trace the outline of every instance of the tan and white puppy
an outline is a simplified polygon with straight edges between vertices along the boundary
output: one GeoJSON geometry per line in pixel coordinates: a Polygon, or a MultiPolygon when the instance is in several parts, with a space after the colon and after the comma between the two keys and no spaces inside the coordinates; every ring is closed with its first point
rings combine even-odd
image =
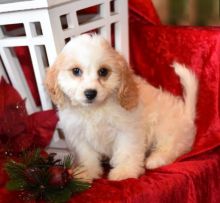
{"type": "Polygon", "coordinates": [[[144,168],[153,169],[173,162],[176,158],[190,150],[194,141],[196,130],[194,122],[195,118],[198,82],[194,74],[183,65],[176,63],[173,64],[174,71],[179,76],[184,92],[184,99],[174,96],[169,93],[156,88],[152,86],[145,80],[135,75],[125,60],[118,52],[113,49],[107,41],[100,36],[84,34],[73,39],[66,45],[56,60],[54,64],[47,73],[46,80],[46,85],[53,101],[57,105],[60,119],[59,125],[63,129],[68,147],[72,152],[76,152],[80,163],[83,165],[83,171],[80,175],[81,178],[93,180],[100,177],[103,172],[100,162],[103,156],[109,157],[112,168],[109,174],[109,179],[114,180],[120,180],[130,178],[136,178],[144,173],[144,168]],[[149,156],[145,157],[147,152],[149,156]]]}

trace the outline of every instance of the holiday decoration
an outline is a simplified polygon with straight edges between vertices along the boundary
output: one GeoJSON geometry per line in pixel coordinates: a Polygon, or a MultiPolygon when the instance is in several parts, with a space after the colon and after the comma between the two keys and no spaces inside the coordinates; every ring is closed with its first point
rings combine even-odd
{"type": "Polygon", "coordinates": [[[80,173],[78,168],[73,169],[72,164],[73,164],[71,156],[66,156],[62,162],[60,159],[55,159],[56,154],[52,153],[45,157],[40,154],[40,149],[35,149],[37,150],[26,152],[21,157],[19,162],[11,160],[6,163],[5,168],[8,174],[10,179],[6,186],[8,190],[13,190],[17,191],[20,199],[25,200],[46,200],[46,201],[59,203],[60,202],[65,202],[75,193],[83,191],[90,187],[90,185],[75,178],[74,177],[75,174],[80,173]]]}
{"type": "Polygon", "coordinates": [[[17,156],[23,151],[31,148],[38,147],[44,148],[49,144],[53,134],[58,119],[54,110],[43,111],[28,115],[25,105],[25,99],[22,99],[21,97],[15,89],[3,79],[1,79],[0,84],[0,147],[0,157],[17,156]]]}
{"type": "Polygon", "coordinates": [[[88,188],[90,185],[74,178],[74,175],[79,172],[77,168],[72,169],[72,157],[70,156],[65,157],[63,161],[55,158],[55,153],[48,154],[43,150],[50,142],[58,119],[54,110],[44,111],[28,115],[25,105],[25,101],[12,86],[3,79],[0,82],[0,158],[1,156],[0,165],[0,186],[4,186],[8,179],[9,180],[6,186],[9,191],[17,191],[10,195],[19,197],[20,201],[45,200],[51,202],[66,202],[71,196],[74,193],[82,191],[88,188]]]}

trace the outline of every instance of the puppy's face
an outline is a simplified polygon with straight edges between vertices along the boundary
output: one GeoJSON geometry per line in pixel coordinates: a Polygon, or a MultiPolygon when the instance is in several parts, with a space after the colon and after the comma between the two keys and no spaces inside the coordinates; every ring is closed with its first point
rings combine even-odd
{"type": "Polygon", "coordinates": [[[82,35],[75,38],[68,43],[58,57],[55,63],[48,72],[46,80],[47,86],[54,102],[61,105],[66,99],[70,101],[72,105],[90,106],[91,105],[100,105],[106,101],[109,97],[119,97],[119,91],[122,91],[122,87],[126,80],[124,72],[128,72],[130,71],[124,59],[110,46],[108,42],[101,37],[96,35],[92,36],[88,35],[82,35]]]}

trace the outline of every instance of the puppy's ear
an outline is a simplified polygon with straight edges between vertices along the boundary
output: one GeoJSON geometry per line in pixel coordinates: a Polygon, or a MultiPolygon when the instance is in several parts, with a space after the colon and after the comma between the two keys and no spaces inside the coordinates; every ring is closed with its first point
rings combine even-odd
{"type": "Polygon", "coordinates": [[[54,65],[51,67],[49,67],[46,73],[45,82],[46,87],[52,100],[55,104],[59,106],[63,106],[64,102],[64,95],[60,89],[58,85],[58,76],[59,70],[57,66],[57,60],[54,65]]]}
{"type": "Polygon", "coordinates": [[[121,67],[120,66],[121,73],[120,71],[121,77],[121,82],[120,87],[118,93],[118,99],[121,106],[127,110],[131,110],[133,108],[137,106],[138,102],[138,90],[136,82],[134,80],[134,74],[132,70],[128,65],[124,58],[121,55],[119,63],[121,67]]]}

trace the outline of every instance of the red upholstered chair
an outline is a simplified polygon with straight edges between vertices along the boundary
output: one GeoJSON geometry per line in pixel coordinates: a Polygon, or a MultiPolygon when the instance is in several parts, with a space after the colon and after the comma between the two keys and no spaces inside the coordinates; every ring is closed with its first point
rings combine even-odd
{"type": "MultiPolygon", "coordinates": [[[[117,202],[138,203],[143,203],[147,202],[156,203],[162,202],[177,203],[215,203],[220,202],[220,124],[219,116],[220,106],[220,28],[184,27],[173,27],[161,25],[157,16],[151,4],[150,0],[130,0],[130,54],[131,64],[136,72],[148,80],[151,84],[164,89],[176,95],[182,95],[182,91],[177,77],[169,65],[175,60],[186,64],[194,71],[198,77],[200,84],[199,89],[196,121],[198,129],[196,140],[192,152],[181,157],[173,164],[150,171],[146,171],[144,175],[138,179],[130,179],[118,182],[109,181],[105,179],[96,180],[90,189],[73,197],[70,201],[72,203],[113,203],[117,202]]],[[[4,189],[0,189],[0,203],[11,202],[10,196],[4,189]]]]}

